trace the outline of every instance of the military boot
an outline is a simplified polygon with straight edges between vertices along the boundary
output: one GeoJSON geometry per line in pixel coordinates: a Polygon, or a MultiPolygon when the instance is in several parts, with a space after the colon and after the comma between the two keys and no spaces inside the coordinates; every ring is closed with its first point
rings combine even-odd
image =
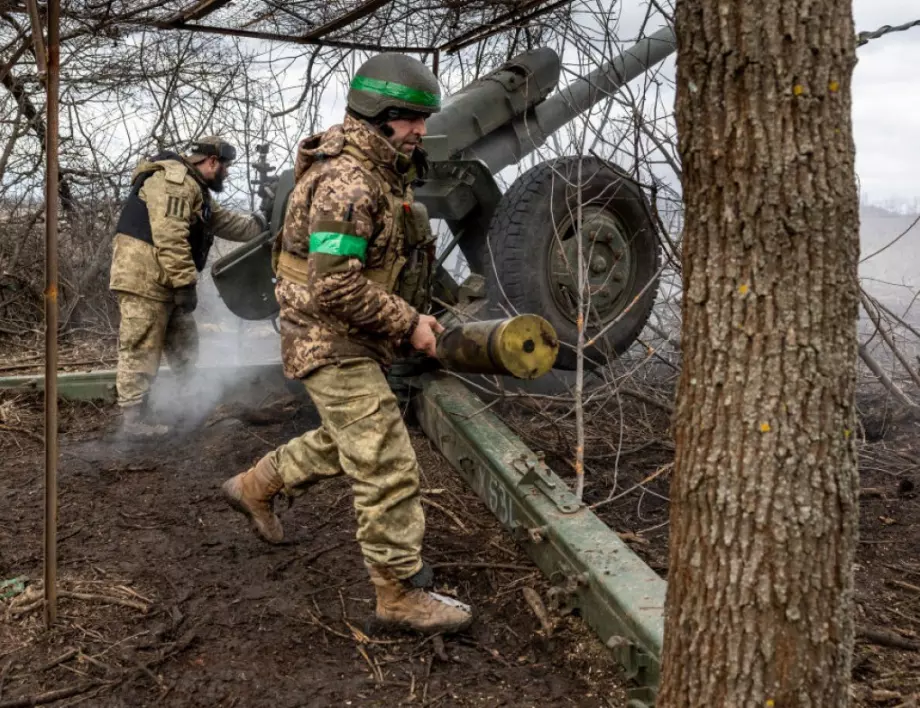
{"type": "Polygon", "coordinates": [[[145,439],[154,438],[168,434],[170,430],[168,426],[152,423],[147,418],[145,405],[135,405],[126,407],[122,409],[122,425],[121,429],[122,433],[132,438],[145,439]]]}
{"type": "Polygon", "coordinates": [[[369,566],[369,573],[376,590],[376,616],[377,622],[387,628],[408,629],[430,634],[457,632],[469,626],[474,618],[471,607],[452,598],[426,591],[416,586],[409,580],[399,580],[387,566],[369,566]]]}
{"type": "Polygon", "coordinates": [[[273,498],[284,486],[283,479],[271,460],[270,455],[266,455],[247,471],[239,474],[224,482],[221,488],[225,499],[233,508],[249,518],[253,530],[261,539],[270,543],[280,543],[283,539],[283,530],[280,520],[272,509],[271,503],[273,498]]]}

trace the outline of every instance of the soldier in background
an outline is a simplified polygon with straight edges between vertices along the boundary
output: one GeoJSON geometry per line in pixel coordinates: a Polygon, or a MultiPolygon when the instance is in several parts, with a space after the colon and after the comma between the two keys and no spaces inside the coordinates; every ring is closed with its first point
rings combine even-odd
{"type": "Polygon", "coordinates": [[[197,307],[197,274],[204,268],[214,236],[241,243],[256,237],[268,227],[262,215],[227,211],[211,200],[210,191],[220,192],[237,150],[219,137],[205,137],[195,142],[186,156],[169,151],[141,161],[132,174],[132,189],[121,211],[114,239],[109,288],[117,294],[121,318],[119,334],[116,388],[123,415],[123,431],[134,438],[167,434],[167,426],[151,424],[146,415],[146,401],[163,353],[180,381],[190,381],[198,356],[198,333],[192,313],[197,307]]]}
{"type": "Polygon", "coordinates": [[[229,504],[248,517],[255,532],[265,541],[280,543],[284,533],[270,502],[279,491],[293,497],[321,480],[345,474],[351,479],[358,525],[357,537],[377,596],[376,617],[382,624],[428,632],[458,631],[473,620],[470,607],[453,599],[423,590],[431,581],[431,571],[420,558],[425,525],[420,496],[418,463],[396,399],[383,373],[399,348],[436,355],[436,334],[444,330],[427,312],[435,245],[425,207],[413,199],[412,183],[426,172],[427,162],[420,146],[427,117],[440,109],[440,89],[435,75],[416,58],[386,53],[365,61],[351,82],[344,122],[301,142],[295,166],[296,185],[291,194],[282,232],[275,244],[276,295],[279,302],[282,357],[287,377],[302,380],[320,415],[322,425],[267,454],[250,469],[227,481],[222,487],[229,504]]]}

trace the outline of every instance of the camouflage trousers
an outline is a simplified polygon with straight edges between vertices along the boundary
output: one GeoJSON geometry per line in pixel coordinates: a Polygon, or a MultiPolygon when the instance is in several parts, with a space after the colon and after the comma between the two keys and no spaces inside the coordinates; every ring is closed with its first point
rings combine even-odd
{"type": "Polygon", "coordinates": [[[379,365],[370,359],[356,359],[336,365],[328,365],[315,370],[303,382],[321,417],[321,426],[281,446],[271,453],[272,462],[284,480],[286,493],[297,496],[318,481],[346,474],[350,478],[357,521],[357,536],[366,564],[389,566],[399,578],[407,578],[422,569],[421,552],[425,523],[420,497],[418,462],[396,399],[379,365]]]}
{"type": "Polygon", "coordinates": [[[117,292],[121,318],[119,333],[116,384],[119,405],[125,407],[143,404],[159,368],[161,357],[165,353],[170,369],[181,379],[189,379],[194,369],[198,354],[198,333],[193,315],[180,312],[173,303],[160,301],[124,292],[117,292]]]}

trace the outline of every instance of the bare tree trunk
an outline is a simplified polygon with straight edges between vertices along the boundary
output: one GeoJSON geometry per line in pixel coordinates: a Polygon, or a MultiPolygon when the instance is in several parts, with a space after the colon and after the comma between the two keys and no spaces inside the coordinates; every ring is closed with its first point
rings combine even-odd
{"type": "Polygon", "coordinates": [[[686,218],[683,242],[683,363],[675,422],[676,460],[671,493],[671,548],[660,706],[796,706],[848,706],[853,627],[851,604],[858,517],[854,402],[858,299],[858,208],[851,119],[851,78],[856,56],[851,2],[837,0],[677,0],[677,118],[686,218]]]}

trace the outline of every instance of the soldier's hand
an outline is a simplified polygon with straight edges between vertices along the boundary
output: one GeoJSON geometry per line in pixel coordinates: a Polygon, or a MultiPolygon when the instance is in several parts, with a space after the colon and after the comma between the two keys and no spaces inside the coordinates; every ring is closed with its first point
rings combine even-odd
{"type": "Polygon", "coordinates": [[[190,284],[176,289],[175,294],[175,304],[180,311],[187,314],[192,312],[196,309],[198,301],[195,282],[190,284]]]}
{"type": "Polygon", "coordinates": [[[439,323],[435,317],[422,314],[417,325],[410,338],[410,343],[415,350],[422,352],[432,357],[436,357],[437,341],[435,335],[444,331],[444,327],[439,323]]]}
{"type": "Polygon", "coordinates": [[[269,228],[269,224],[267,219],[262,213],[258,212],[252,212],[252,218],[256,221],[259,226],[261,232],[266,232],[269,228]]]}

